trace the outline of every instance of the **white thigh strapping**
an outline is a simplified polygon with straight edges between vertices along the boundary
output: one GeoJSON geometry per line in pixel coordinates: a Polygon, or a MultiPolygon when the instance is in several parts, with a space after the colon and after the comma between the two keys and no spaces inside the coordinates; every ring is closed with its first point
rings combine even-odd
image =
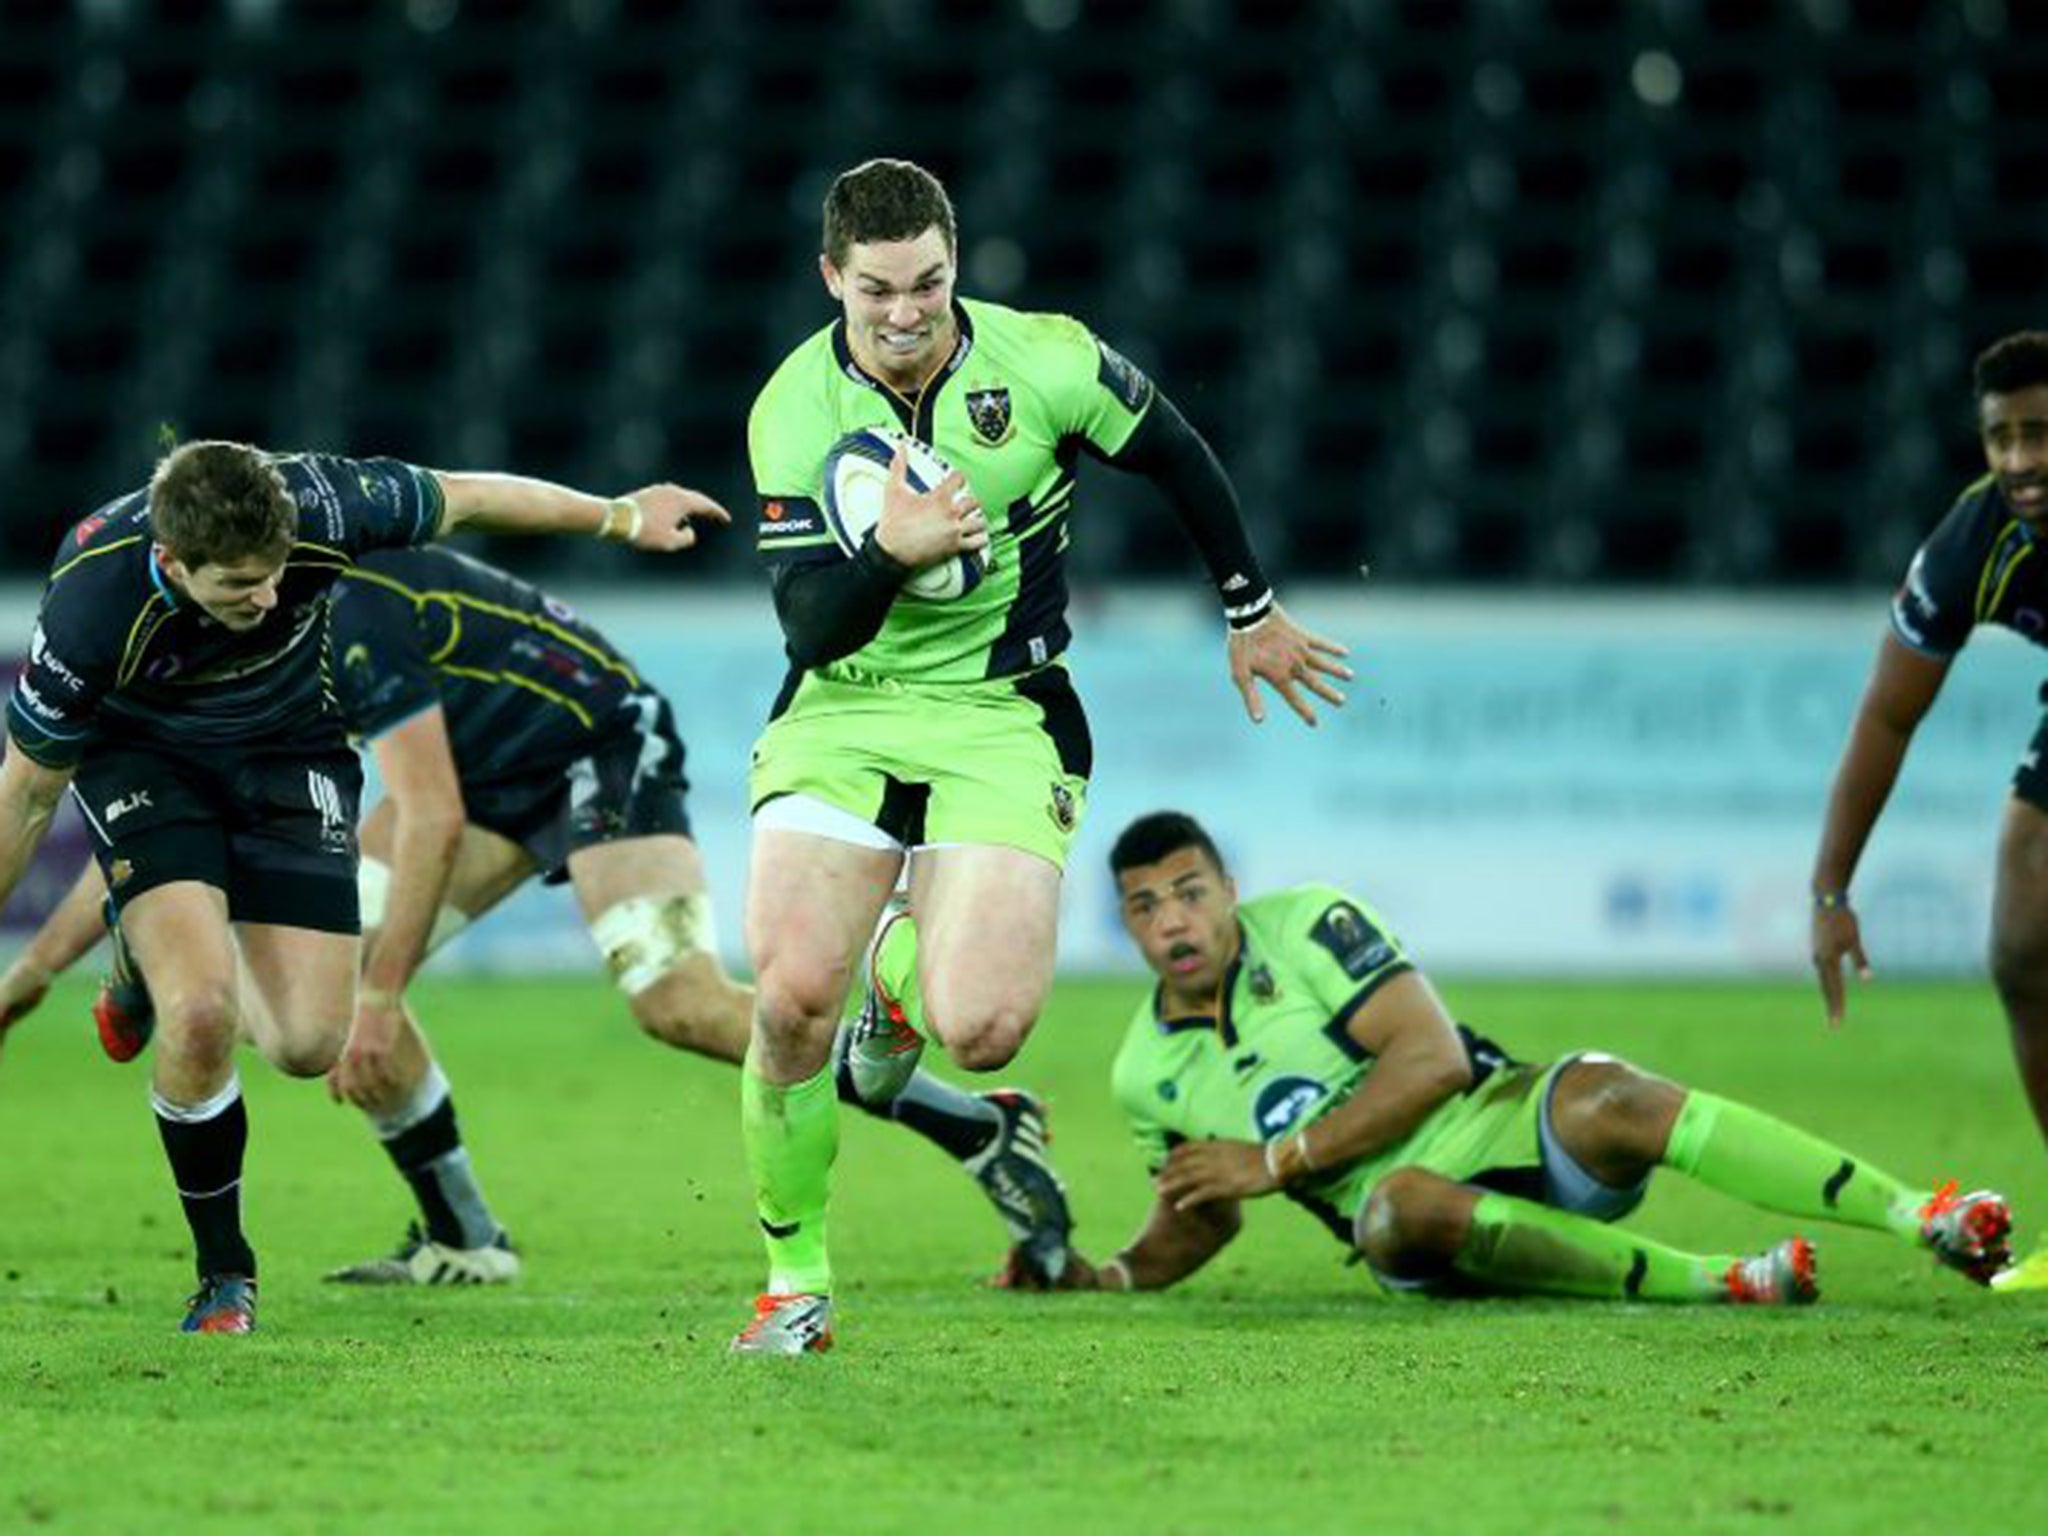
{"type": "MultiPolygon", "coordinates": [[[[387,907],[391,876],[390,866],[366,855],[358,863],[358,885],[360,920],[365,930],[380,927],[387,907]]],[[[425,955],[432,955],[469,925],[470,918],[458,909],[444,903],[438,911],[426,945],[425,955]]]]}

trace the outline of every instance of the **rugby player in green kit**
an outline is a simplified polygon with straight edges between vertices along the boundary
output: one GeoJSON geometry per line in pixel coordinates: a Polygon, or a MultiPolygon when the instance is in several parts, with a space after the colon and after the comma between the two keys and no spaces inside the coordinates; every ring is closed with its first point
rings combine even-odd
{"type": "Polygon", "coordinates": [[[769,1257],[769,1281],[735,1350],[789,1356],[830,1347],[832,1282],[824,1226],[838,1121],[831,1043],[866,945],[867,997],[843,1069],[863,1096],[883,1095],[933,1038],[966,1070],[992,1071],[1012,1059],[1034,1023],[1051,981],[1062,865],[1083,813],[1092,752],[1086,720],[1061,658],[1069,643],[1064,569],[1078,460],[1085,455],[1152,480],[1201,554],[1222,603],[1230,670],[1254,722],[1263,719],[1262,680],[1313,725],[1312,696],[1341,705],[1342,647],[1302,631],[1278,605],[1246,538],[1231,484],[1208,447],[1145,375],[1074,319],[956,298],[957,229],[944,187],[910,163],[877,159],[840,175],[825,198],[821,275],[843,313],[784,360],[757,398],[748,425],[760,534],[792,666],[752,758],[754,835],[745,929],[759,989],[742,1093],[744,1137],[769,1257]],[[846,434],[892,428],[929,445],[955,472],[922,492],[910,487],[899,452],[877,524],[849,558],[825,517],[824,463],[846,434]],[[902,590],[914,574],[976,550],[988,555],[987,577],[954,601],[927,601],[902,590]],[[908,906],[877,926],[911,851],[908,906]]]}

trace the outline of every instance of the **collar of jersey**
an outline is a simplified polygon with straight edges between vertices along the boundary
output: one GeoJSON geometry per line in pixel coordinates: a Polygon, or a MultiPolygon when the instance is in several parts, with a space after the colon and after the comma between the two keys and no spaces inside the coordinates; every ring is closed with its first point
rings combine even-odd
{"type": "Polygon", "coordinates": [[[1232,1017],[1231,1000],[1237,980],[1244,967],[1249,941],[1241,919],[1237,923],[1239,941],[1237,953],[1228,968],[1219,988],[1217,1014],[1186,1015],[1168,1019],[1162,1013],[1164,991],[1163,982],[1156,984],[1153,996],[1153,1013],[1160,1032],[1169,1035],[1192,1029],[1215,1029],[1226,1048],[1235,1048],[1240,1041],[1232,1017]]]}
{"type": "MultiPolygon", "coordinates": [[[[920,392],[919,399],[941,384],[960,368],[974,348],[974,325],[963,304],[957,297],[950,308],[958,330],[956,345],[946,362],[920,392]]],[[[891,387],[867,371],[853,355],[847,336],[846,322],[843,317],[833,326],[831,337],[835,359],[842,372],[850,379],[893,398],[903,398],[891,387]]]]}
{"type": "Polygon", "coordinates": [[[153,586],[169,608],[176,610],[182,605],[174,587],[170,584],[159,563],[157,546],[151,543],[148,553],[148,569],[153,586]]]}

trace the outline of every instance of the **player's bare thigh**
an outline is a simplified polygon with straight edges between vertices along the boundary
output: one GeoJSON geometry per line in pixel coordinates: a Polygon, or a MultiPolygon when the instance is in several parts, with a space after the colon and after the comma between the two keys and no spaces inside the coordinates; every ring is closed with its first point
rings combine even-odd
{"type": "Polygon", "coordinates": [[[327,1071],[339,1054],[352,1021],[360,942],[359,936],[284,925],[246,922],[235,925],[235,934],[259,1005],[245,1008],[245,1026],[252,1041],[275,1066],[294,1076],[317,1076],[327,1071]]]}
{"type": "MultiPolygon", "coordinates": [[[[1994,967],[2002,975],[2015,966],[2031,969],[2048,965],[2048,813],[2015,795],[2008,798],[2001,826],[1994,895],[1992,943],[1994,967]]],[[[2037,984],[2048,990],[2048,977],[2042,977],[2037,984]]]]}
{"type": "Polygon", "coordinates": [[[572,852],[567,865],[583,916],[613,978],[643,1029],[662,1042],[734,1063],[744,1056],[751,1024],[752,992],[729,979],[717,954],[717,929],[700,853],[692,840],[680,834],[657,834],[592,845],[572,852]]]}
{"type": "Polygon", "coordinates": [[[754,833],[744,921],[747,947],[756,975],[755,1063],[771,1081],[791,1082],[813,1075],[824,1063],[861,954],[898,877],[904,856],[897,850],[862,846],[809,832],[757,828],[754,833]]]}
{"type": "MultiPolygon", "coordinates": [[[[485,915],[536,873],[534,862],[521,845],[474,823],[465,824],[443,900],[472,921],[485,915]]],[[[395,811],[391,801],[381,799],[363,819],[358,830],[361,856],[389,865],[392,857],[395,811]]]]}
{"type": "Polygon", "coordinates": [[[122,933],[149,986],[157,1021],[154,1079],[158,1089],[175,1102],[199,1102],[225,1084],[239,1025],[237,955],[224,893],[209,884],[184,879],[153,887],[124,903],[121,914],[122,933]]]}
{"type": "Polygon", "coordinates": [[[1045,858],[1017,849],[983,843],[920,848],[912,862],[912,908],[918,927],[920,982],[928,1022],[957,1063],[971,1070],[991,1070],[1005,1064],[1021,1046],[1045,1001],[1054,973],[1061,871],[1045,858]]]}

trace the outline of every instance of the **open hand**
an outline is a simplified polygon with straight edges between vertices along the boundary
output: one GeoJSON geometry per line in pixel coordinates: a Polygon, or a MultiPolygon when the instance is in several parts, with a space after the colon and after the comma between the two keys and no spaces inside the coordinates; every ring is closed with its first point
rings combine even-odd
{"type": "Polygon", "coordinates": [[[1177,1210],[1184,1211],[1213,1201],[1263,1195],[1275,1190],[1280,1186],[1268,1168],[1264,1147],[1259,1143],[1231,1140],[1187,1141],[1173,1148],[1154,1182],[1157,1192],[1177,1210]]]}
{"type": "Polygon", "coordinates": [[[1319,722],[1303,691],[1341,708],[1346,698],[1328,679],[1349,681],[1355,674],[1338,659],[1349,654],[1345,646],[1300,628],[1275,601],[1264,617],[1250,627],[1228,633],[1228,650],[1231,675],[1253,723],[1263,723],[1266,709],[1257,684],[1264,682],[1278,692],[1291,709],[1311,728],[1319,722]]]}
{"type": "Polygon", "coordinates": [[[327,1076],[330,1096],[336,1103],[349,1102],[367,1110],[387,1102],[400,1086],[397,1073],[396,1048],[400,1036],[401,1004],[395,997],[365,993],[360,995],[355,1020],[341,1055],[327,1076]]]}

